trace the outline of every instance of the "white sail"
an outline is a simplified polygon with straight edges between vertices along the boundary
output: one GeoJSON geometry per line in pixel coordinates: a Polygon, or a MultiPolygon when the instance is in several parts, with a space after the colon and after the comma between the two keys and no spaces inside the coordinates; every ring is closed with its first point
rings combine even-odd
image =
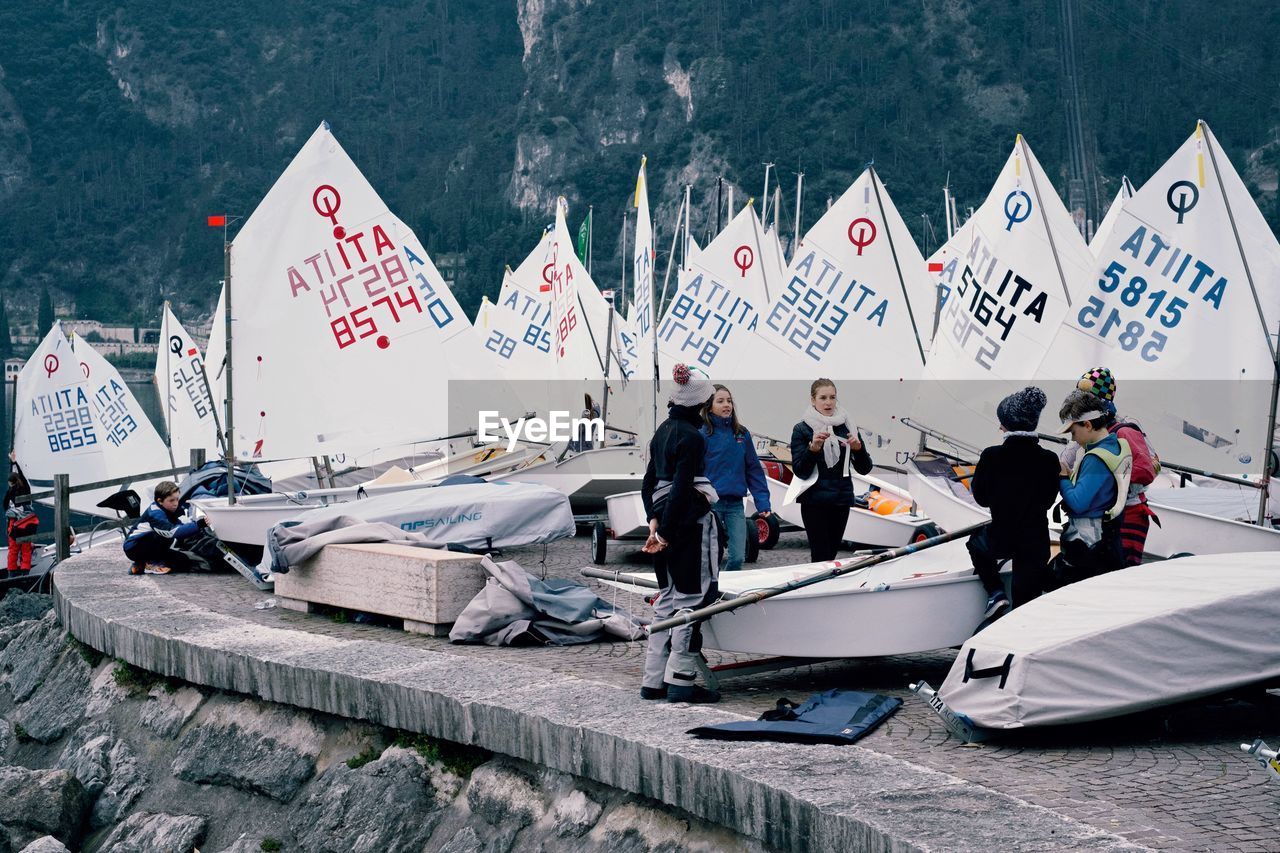
{"type": "MultiPolygon", "coordinates": [[[[63,334],[60,323],[56,323],[17,376],[14,451],[28,478],[34,483],[48,486],[56,474],[68,474],[72,486],[168,468],[168,456],[161,439],[117,371],[80,338],[74,346],[63,334]]],[[[72,495],[72,508],[102,514],[94,504],[121,486],[72,495]]]]}
{"type": "Polygon", "coordinates": [[[767,425],[767,432],[785,438],[807,399],[808,381],[821,376],[835,380],[845,403],[872,450],[911,450],[910,437],[898,422],[910,406],[913,380],[918,378],[924,362],[921,323],[927,322],[934,292],[918,249],[875,171],[869,167],[805,235],[784,278],[782,289],[762,312],[756,332],[726,354],[727,378],[803,380],[794,393],[795,405],[778,406],[778,389],[762,389],[767,398],[752,401],[748,416],[767,425]]]}
{"type": "Polygon", "coordinates": [[[159,341],[154,377],[169,439],[170,452],[175,465],[187,464],[192,449],[204,449],[209,460],[215,458],[219,453],[214,405],[204,368],[204,360],[194,340],[174,315],[167,301],[162,310],[159,341]]]}
{"type": "Polygon", "coordinates": [[[504,281],[503,290],[507,295],[494,304],[483,298],[474,327],[494,367],[503,370],[513,379],[544,379],[554,365],[551,353],[550,304],[534,299],[504,281]]]}
{"type": "MultiPolygon", "coordinates": [[[[943,300],[922,386],[912,409],[913,419],[980,448],[992,442],[998,434],[995,408],[1001,398],[1032,380],[1049,353],[1052,336],[1078,299],[1074,294],[1093,261],[1067,210],[1021,134],[984,203],[930,260],[943,300]]],[[[1092,365],[1072,367],[1076,376],[1092,365]]],[[[1046,387],[1054,409],[1056,391],[1046,387]]]]}
{"type": "Polygon", "coordinates": [[[1118,216],[1128,199],[1132,198],[1136,191],[1126,175],[1121,177],[1121,185],[1111,205],[1098,226],[1089,242],[1090,251],[1096,258],[1108,241],[1113,230],[1118,216]]]}
{"type": "Polygon", "coordinates": [[[232,250],[233,398],[236,454],[242,458],[278,458],[323,455],[440,436],[449,432],[448,379],[471,375],[480,363],[470,325],[421,243],[407,226],[396,218],[343,150],[325,123],[317,129],[241,229],[232,250]]]}
{"type": "Polygon", "coordinates": [[[1192,135],[1119,211],[1112,231],[1053,345],[1061,365],[1055,375],[1069,375],[1101,364],[1111,368],[1119,384],[1117,404],[1121,412],[1139,419],[1164,458],[1225,473],[1261,470],[1270,386],[1274,373],[1272,337],[1280,320],[1280,245],[1208,126],[1201,121],[1192,135]]]}
{"type": "Polygon", "coordinates": [[[719,356],[736,333],[756,329],[760,313],[781,290],[781,275],[766,255],[767,238],[752,205],[747,205],[726,227],[679,272],[676,292],[669,301],[657,332],[661,364],[660,375],[669,375],[671,363],[695,363],[713,376],[723,371],[719,356]]]}
{"type": "Polygon", "coordinates": [[[626,364],[624,369],[633,369],[632,373],[623,372],[627,379],[633,376],[650,377],[652,373],[653,354],[655,350],[656,318],[653,266],[654,255],[653,234],[648,199],[646,159],[642,157],[642,163],[638,174],[634,199],[636,211],[636,221],[632,254],[632,264],[636,313],[628,316],[633,318],[641,362],[633,368],[626,364]]]}

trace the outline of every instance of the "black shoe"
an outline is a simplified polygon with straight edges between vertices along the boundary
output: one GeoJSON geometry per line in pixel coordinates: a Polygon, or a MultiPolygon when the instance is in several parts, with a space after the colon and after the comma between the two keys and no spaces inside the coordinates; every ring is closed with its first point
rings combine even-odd
{"type": "Polygon", "coordinates": [[[685,686],[672,685],[667,688],[667,700],[672,703],[692,703],[707,704],[719,702],[721,697],[718,691],[710,690],[699,685],[685,686]]]}
{"type": "Polygon", "coordinates": [[[661,686],[663,687],[656,688],[641,686],[640,695],[643,700],[655,700],[666,699],[668,696],[668,689],[666,685],[661,686]]]}
{"type": "Polygon", "coordinates": [[[984,619],[991,619],[1003,610],[1011,608],[1010,602],[1003,590],[998,590],[989,596],[983,616],[984,619]]]}

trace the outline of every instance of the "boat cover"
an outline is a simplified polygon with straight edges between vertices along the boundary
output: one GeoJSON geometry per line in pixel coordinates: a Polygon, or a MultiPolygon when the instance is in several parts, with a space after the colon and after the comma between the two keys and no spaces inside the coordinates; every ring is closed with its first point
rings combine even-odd
{"type": "Polygon", "coordinates": [[[1259,495],[1256,489],[1247,490],[1191,486],[1183,488],[1148,488],[1145,493],[1149,501],[1156,504],[1199,513],[1223,519],[1251,522],[1257,517],[1259,495]]]}
{"type": "Polygon", "coordinates": [[[515,561],[495,562],[486,555],[480,564],[489,577],[485,586],[460,614],[449,636],[453,643],[482,643],[496,646],[519,645],[572,645],[593,642],[609,636],[625,640],[638,640],[644,636],[642,623],[629,613],[601,599],[591,590],[581,584],[561,579],[539,579],[530,575],[515,561]]]}
{"type": "Polygon", "coordinates": [[[851,744],[868,734],[901,707],[903,700],[884,695],[843,689],[833,689],[811,697],[799,706],[786,699],[778,700],[776,710],[766,711],[757,721],[742,721],[697,727],[686,732],[699,737],[736,740],[762,740],[809,743],[851,744]]]}
{"type": "Polygon", "coordinates": [[[1280,676],[1280,558],[1273,552],[1188,557],[1143,565],[1081,581],[1031,601],[975,635],[964,644],[939,693],[951,709],[968,717],[975,725],[997,729],[1081,722],[1111,717],[1212,694],[1280,676]]]}
{"type": "Polygon", "coordinates": [[[426,544],[437,547],[456,545],[473,550],[486,550],[546,543],[574,536],[576,529],[568,498],[553,488],[529,483],[490,483],[471,477],[454,476],[437,486],[398,492],[316,508],[296,516],[293,522],[312,525],[345,516],[359,521],[387,523],[407,533],[421,534],[426,544]]]}

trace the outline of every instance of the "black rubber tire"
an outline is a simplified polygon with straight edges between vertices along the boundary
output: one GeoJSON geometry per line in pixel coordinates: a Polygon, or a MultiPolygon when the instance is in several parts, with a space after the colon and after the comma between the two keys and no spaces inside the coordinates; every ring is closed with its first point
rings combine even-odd
{"type": "Polygon", "coordinates": [[[776,546],[780,535],[780,524],[776,515],[772,514],[765,518],[757,514],[751,520],[756,528],[759,548],[770,550],[776,546]]]}
{"type": "Polygon", "coordinates": [[[753,525],[748,525],[745,532],[746,546],[744,561],[746,563],[753,563],[757,562],[761,545],[758,533],[753,525]]]}
{"type": "Polygon", "coordinates": [[[935,523],[930,522],[918,528],[913,535],[911,540],[912,544],[940,535],[942,532],[935,523]]]}
{"type": "Polygon", "coordinates": [[[605,564],[607,559],[607,531],[603,522],[598,521],[592,524],[591,543],[591,554],[593,563],[600,565],[605,564]]]}

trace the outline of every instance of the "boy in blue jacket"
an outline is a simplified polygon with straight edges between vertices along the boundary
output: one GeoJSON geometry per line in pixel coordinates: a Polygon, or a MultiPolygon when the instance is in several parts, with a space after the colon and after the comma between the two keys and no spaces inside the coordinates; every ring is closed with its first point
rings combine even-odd
{"type": "Polygon", "coordinates": [[[178,485],[171,481],[161,481],[154,489],[154,500],[128,535],[123,545],[124,552],[133,562],[130,571],[132,575],[151,574],[166,574],[174,570],[187,570],[192,563],[187,556],[172,546],[182,546],[196,538],[208,523],[203,517],[197,521],[182,521],[188,507],[180,504],[178,485]]]}
{"type": "Polygon", "coordinates": [[[1119,533],[1119,528],[1131,476],[1133,459],[1129,442],[1108,430],[1115,420],[1113,410],[1105,406],[1092,394],[1077,390],[1067,397],[1059,413],[1063,428],[1082,449],[1071,468],[1061,462],[1059,485],[1064,507],[1069,519],[1061,538],[1062,557],[1066,564],[1061,579],[1070,582],[1121,568],[1124,562],[1119,533]]]}

